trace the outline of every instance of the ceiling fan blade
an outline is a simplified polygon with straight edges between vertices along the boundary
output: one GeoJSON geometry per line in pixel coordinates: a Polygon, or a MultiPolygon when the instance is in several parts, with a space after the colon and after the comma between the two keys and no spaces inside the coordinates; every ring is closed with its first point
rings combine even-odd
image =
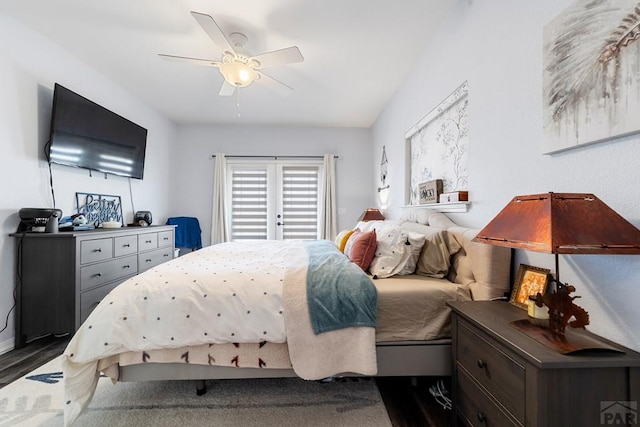
{"type": "Polygon", "coordinates": [[[270,77],[265,74],[260,72],[259,74],[260,78],[255,81],[263,86],[284,97],[289,96],[293,92],[292,88],[271,77],[270,77]]]}
{"type": "Polygon", "coordinates": [[[230,52],[235,54],[233,47],[213,18],[209,15],[191,11],[191,15],[195,18],[203,29],[218,48],[225,52],[230,52]]]}
{"type": "Polygon", "coordinates": [[[195,58],[179,56],[163,54],[158,54],[161,58],[172,61],[179,62],[187,62],[198,65],[206,66],[210,66],[217,67],[220,62],[212,60],[195,58]]]}
{"type": "Polygon", "coordinates": [[[219,92],[219,96],[229,96],[233,95],[236,89],[236,87],[225,80],[223,80],[223,83],[221,87],[219,92]]]}
{"type": "Polygon", "coordinates": [[[276,66],[305,61],[298,47],[293,46],[291,47],[282,49],[265,53],[250,58],[256,60],[260,63],[258,69],[276,66]]]}

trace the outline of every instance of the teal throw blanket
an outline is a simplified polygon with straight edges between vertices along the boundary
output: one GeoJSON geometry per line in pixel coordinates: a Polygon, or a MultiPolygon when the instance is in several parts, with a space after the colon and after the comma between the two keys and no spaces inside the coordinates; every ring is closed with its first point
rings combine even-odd
{"type": "Polygon", "coordinates": [[[307,275],[307,296],[311,322],[315,334],[350,327],[375,327],[377,310],[377,290],[369,278],[359,266],[353,263],[329,241],[325,240],[304,242],[309,260],[307,275]]]}

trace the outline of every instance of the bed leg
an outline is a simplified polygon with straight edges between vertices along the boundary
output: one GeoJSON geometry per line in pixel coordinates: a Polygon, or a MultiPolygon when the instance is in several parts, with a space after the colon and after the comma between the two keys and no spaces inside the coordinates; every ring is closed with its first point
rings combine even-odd
{"type": "Polygon", "coordinates": [[[196,392],[197,396],[201,396],[205,394],[206,394],[207,390],[206,383],[204,380],[196,380],[196,392]]]}

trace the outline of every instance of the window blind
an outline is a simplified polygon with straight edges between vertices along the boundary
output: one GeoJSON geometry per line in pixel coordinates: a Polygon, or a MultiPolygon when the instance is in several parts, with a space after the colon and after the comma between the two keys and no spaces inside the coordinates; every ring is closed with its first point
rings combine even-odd
{"type": "Polygon", "coordinates": [[[232,240],[261,239],[267,239],[267,216],[268,212],[267,199],[267,170],[247,170],[237,169],[232,171],[231,194],[232,205],[231,236],[232,240]]]}
{"type": "Polygon", "coordinates": [[[318,235],[318,192],[319,170],[318,166],[284,166],[282,170],[282,206],[283,224],[282,236],[283,240],[295,240],[316,239],[318,235]]]}

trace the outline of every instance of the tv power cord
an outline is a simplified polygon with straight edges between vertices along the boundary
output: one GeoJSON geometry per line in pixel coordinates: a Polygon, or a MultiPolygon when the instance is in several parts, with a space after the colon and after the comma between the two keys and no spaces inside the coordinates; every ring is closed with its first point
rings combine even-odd
{"type": "Polygon", "coordinates": [[[437,403],[441,405],[445,410],[452,410],[452,400],[447,396],[448,392],[446,389],[443,381],[439,380],[436,384],[432,385],[429,389],[430,394],[433,396],[437,403]]]}

